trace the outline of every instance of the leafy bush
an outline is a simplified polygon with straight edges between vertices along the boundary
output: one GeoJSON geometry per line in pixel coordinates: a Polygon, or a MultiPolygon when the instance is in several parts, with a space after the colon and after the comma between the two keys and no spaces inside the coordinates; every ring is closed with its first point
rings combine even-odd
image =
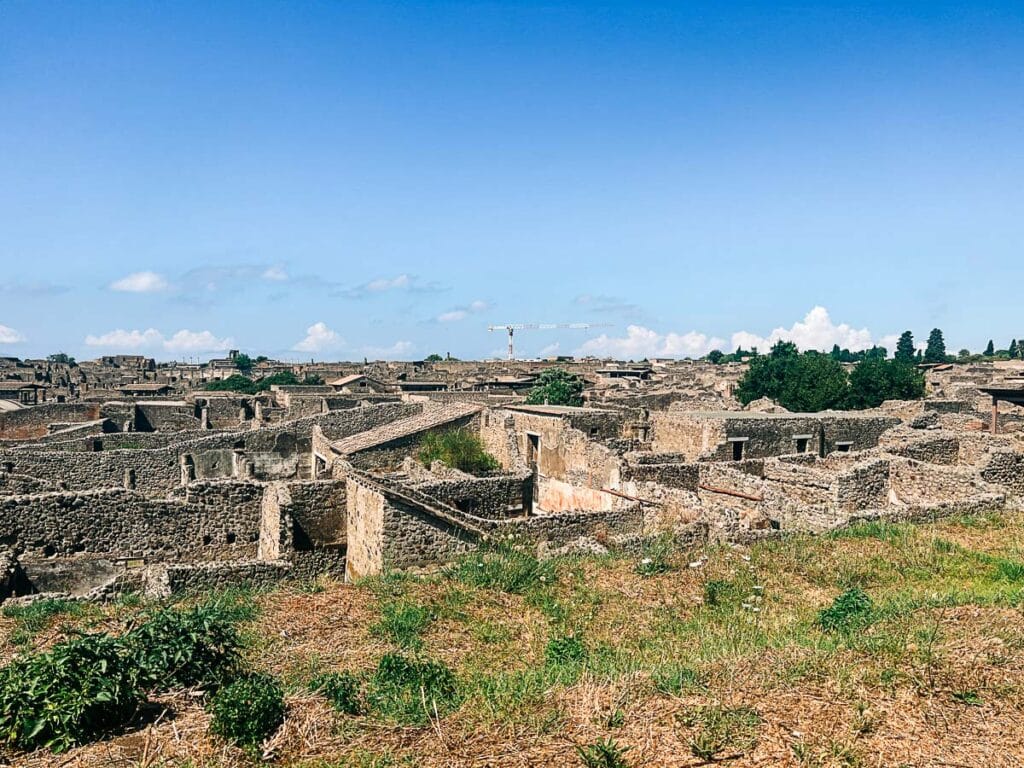
{"type": "Polygon", "coordinates": [[[498,545],[491,548],[481,548],[458,559],[446,572],[447,576],[472,586],[497,590],[514,594],[524,594],[536,588],[553,584],[556,578],[554,566],[551,561],[541,562],[531,554],[507,545],[498,545]]]}
{"type": "Polygon", "coordinates": [[[577,666],[586,661],[588,654],[586,646],[577,638],[570,635],[550,638],[545,648],[545,662],[550,666],[577,666]]]}
{"type": "Polygon", "coordinates": [[[834,600],[831,605],[819,611],[816,622],[823,630],[831,632],[847,632],[864,626],[869,623],[873,609],[873,604],[869,596],[858,586],[845,591],[834,600]]]}
{"type": "Polygon", "coordinates": [[[212,606],[202,606],[186,610],[168,608],[151,615],[143,624],[125,635],[133,661],[138,667],[143,684],[153,690],[164,691],[176,688],[215,687],[229,674],[238,668],[240,640],[231,616],[212,606]]]}
{"type": "Polygon", "coordinates": [[[728,605],[736,602],[742,597],[743,591],[738,585],[731,581],[719,579],[711,579],[704,584],[703,595],[704,604],[713,607],[719,607],[728,605]]]}
{"type": "Polygon", "coordinates": [[[214,381],[207,384],[204,389],[208,391],[228,391],[251,394],[267,391],[274,385],[294,386],[311,382],[301,382],[291,371],[285,371],[255,381],[241,374],[235,374],[222,380],[214,381]]]}
{"type": "Polygon", "coordinates": [[[433,614],[428,607],[416,603],[403,601],[399,602],[388,603],[383,607],[381,619],[369,629],[374,636],[389,638],[402,648],[418,648],[423,645],[420,636],[433,619],[433,614]]]}
{"type": "Polygon", "coordinates": [[[17,659],[0,672],[0,738],[19,749],[49,748],[57,752],[93,740],[128,723],[144,700],[137,672],[123,642],[119,639],[104,635],[88,635],[56,645],[47,652],[28,655],[17,659]]]}
{"type": "Polygon", "coordinates": [[[653,670],[651,677],[655,687],[659,692],[671,695],[678,695],[687,690],[694,690],[703,688],[704,684],[698,672],[690,667],[675,664],[653,670]]]}
{"type": "Polygon", "coordinates": [[[583,406],[582,395],[585,383],[581,377],[559,368],[553,368],[542,371],[533,387],[527,396],[526,403],[531,404],[541,404],[575,406],[583,406]]]}
{"type": "Polygon", "coordinates": [[[586,768],[628,768],[628,763],[625,758],[625,754],[630,748],[619,746],[614,739],[609,738],[583,747],[576,746],[577,752],[586,768]]]}
{"type": "Polygon", "coordinates": [[[711,761],[727,749],[742,753],[752,748],[756,743],[756,729],[762,720],[757,712],[747,707],[725,708],[714,706],[696,708],[683,716],[682,720],[685,725],[695,728],[695,732],[690,740],[691,753],[702,760],[711,761]]]}
{"type": "Polygon", "coordinates": [[[211,727],[212,732],[252,752],[280,726],[284,719],[285,709],[282,688],[272,676],[260,673],[254,673],[239,678],[219,690],[209,701],[208,708],[212,716],[211,727]]]}
{"type": "Polygon", "coordinates": [[[333,672],[318,676],[311,681],[310,690],[324,696],[331,704],[334,709],[342,714],[357,715],[363,711],[359,678],[348,672],[333,672]]]}
{"type": "Polygon", "coordinates": [[[445,432],[430,432],[423,439],[419,456],[420,461],[428,467],[436,460],[440,460],[449,466],[470,473],[493,472],[501,467],[497,459],[485,450],[480,439],[468,431],[462,429],[445,432]]]}
{"type": "Polygon", "coordinates": [[[382,657],[370,680],[367,698],[370,707],[383,717],[407,724],[421,724],[427,722],[435,712],[442,715],[454,708],[458,702],[458,686],[454,673],[441,661],[417,660],[397,654],[389,654],[382,657]]]}

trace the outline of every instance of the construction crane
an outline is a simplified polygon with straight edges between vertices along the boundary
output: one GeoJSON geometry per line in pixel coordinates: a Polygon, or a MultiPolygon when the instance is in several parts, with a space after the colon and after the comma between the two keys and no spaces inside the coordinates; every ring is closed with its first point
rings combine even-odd
{"type": "Polygon", "coordinates": [[[607,323],[562,323],[558,324],[552,323],[512,323],[514,324],[488,325],[488,331],[506,331],[508,336],[508,361],[514,361],[514,334],[516,330],[549,329],[571,329],[586,330],[601,327],[613,327],[607,323]]]}

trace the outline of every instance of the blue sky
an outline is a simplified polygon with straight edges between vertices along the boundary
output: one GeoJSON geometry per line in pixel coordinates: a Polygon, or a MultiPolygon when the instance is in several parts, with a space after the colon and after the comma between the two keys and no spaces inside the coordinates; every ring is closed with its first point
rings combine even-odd
{"type": "Polygon", "coordinates": [[[792,337],[804,346],[872,344],[910,327],[921,341],[937,325],[953,350],[1024,335],[1019,313],[1024,195],[1024,11],[1019,3],[373,3],[7,2],[0,7],[0,353],[31,357],[63,349],[83,359],[116,352],[146,353],[164,359],[208,356],[227,346],[292,359],[417,358],[435,351],[468,358],[502,353],[504,337],[486,332],[488,322],[609,322],[601,330],[524,332],[517,341],[522,354],[593,352],[627,356],[700,354],[715,347],[792,337]]]}

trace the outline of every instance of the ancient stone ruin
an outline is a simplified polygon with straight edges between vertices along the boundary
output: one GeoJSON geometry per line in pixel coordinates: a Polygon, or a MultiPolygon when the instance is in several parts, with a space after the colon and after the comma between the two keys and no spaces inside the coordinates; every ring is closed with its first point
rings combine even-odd
{"type": "Polygon", "coordinates": [[[328,573],[355,579],[395,569],[431,566],[488,542],[511,541],[543,552],[636,546],[645,538],[667,534],[690,540],[748,541],[798,531],[823,531],[867,519],[913,520],[1015,506],[1024,488],[1021,409],[1011,400],[1017,373],[990,366],[949,366],[929,373],[929,397],[861,412],[789,413],[769,402],[741,408],[731,395],[740,367],[681,361],[641,368],[581,362],[576,369],[588,382],[584,407],[526,405],[523,391],[539,370],[527,364],[459,363],[347,366],[312,371],[328,384],[276,387],[256,395],[192,388],[229,370],[215,366],[203,373],[127,359],[46,371],[21,363],[6,381],[17,399],[0,411],[0,598],[48,595],[97,598],[131,589],[158,595],[236,582],[261,583],[328,573]],[[462,429],[479,439],[501,468],[476,475],[418,459],[426,435],[462,429]],[[1001,393],[1001,409],[993,416],[990,397],[993,387],[1001,393]],[[36,380],[31,397],[13,381],[36,380]]]}

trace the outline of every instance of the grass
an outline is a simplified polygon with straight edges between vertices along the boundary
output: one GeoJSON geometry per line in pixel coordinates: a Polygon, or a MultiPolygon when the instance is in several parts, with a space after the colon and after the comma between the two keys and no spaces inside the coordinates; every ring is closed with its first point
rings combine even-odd
{"type": "MultiPolygon", "coordinates": [[[[905,764],[928,764],[944,758],[953,744],[960,764],[982,764],[993,752],[1024,762],[1024,747],[1012,736],[1024,730],[1024,580],[1021,566],[1024,519],[1009,514],[958,518],[918,525],[870,522],[822,537],[795,536],[739,548],[714,544],[681,551],[669,540],[656,540],[637,553],[537,559],[530,550],[507,543],[465,556],[431,574],[386,574],[347,586],[325,579],[316,589],[284,587],[274,592],[230,592],[214,599],[240,621],[251,665],[287,681],[288,716],[274,754],[275,764],[290,766],[498,764],[629,766],[718,762],[729,764],[867,765],[871,755],[892,754],[905,764]]],[[[54,606],[6,611],[0,621],[0,638],[28,632],[27,648],[48,644],[63,631],[152,611],[150,604],[129,603],[82,609],[54,606]]],[[[222,758],[200,729],[179,740],[168,722],[152,731],[166,765],[246,767],[244,755],[222,758]]],[[[202,705],[188,700],[176,705],[175,726],[181,731],[202,705]]],[[[106,743],[94,746],[97,763],[105,759],[106,743]]]]}

